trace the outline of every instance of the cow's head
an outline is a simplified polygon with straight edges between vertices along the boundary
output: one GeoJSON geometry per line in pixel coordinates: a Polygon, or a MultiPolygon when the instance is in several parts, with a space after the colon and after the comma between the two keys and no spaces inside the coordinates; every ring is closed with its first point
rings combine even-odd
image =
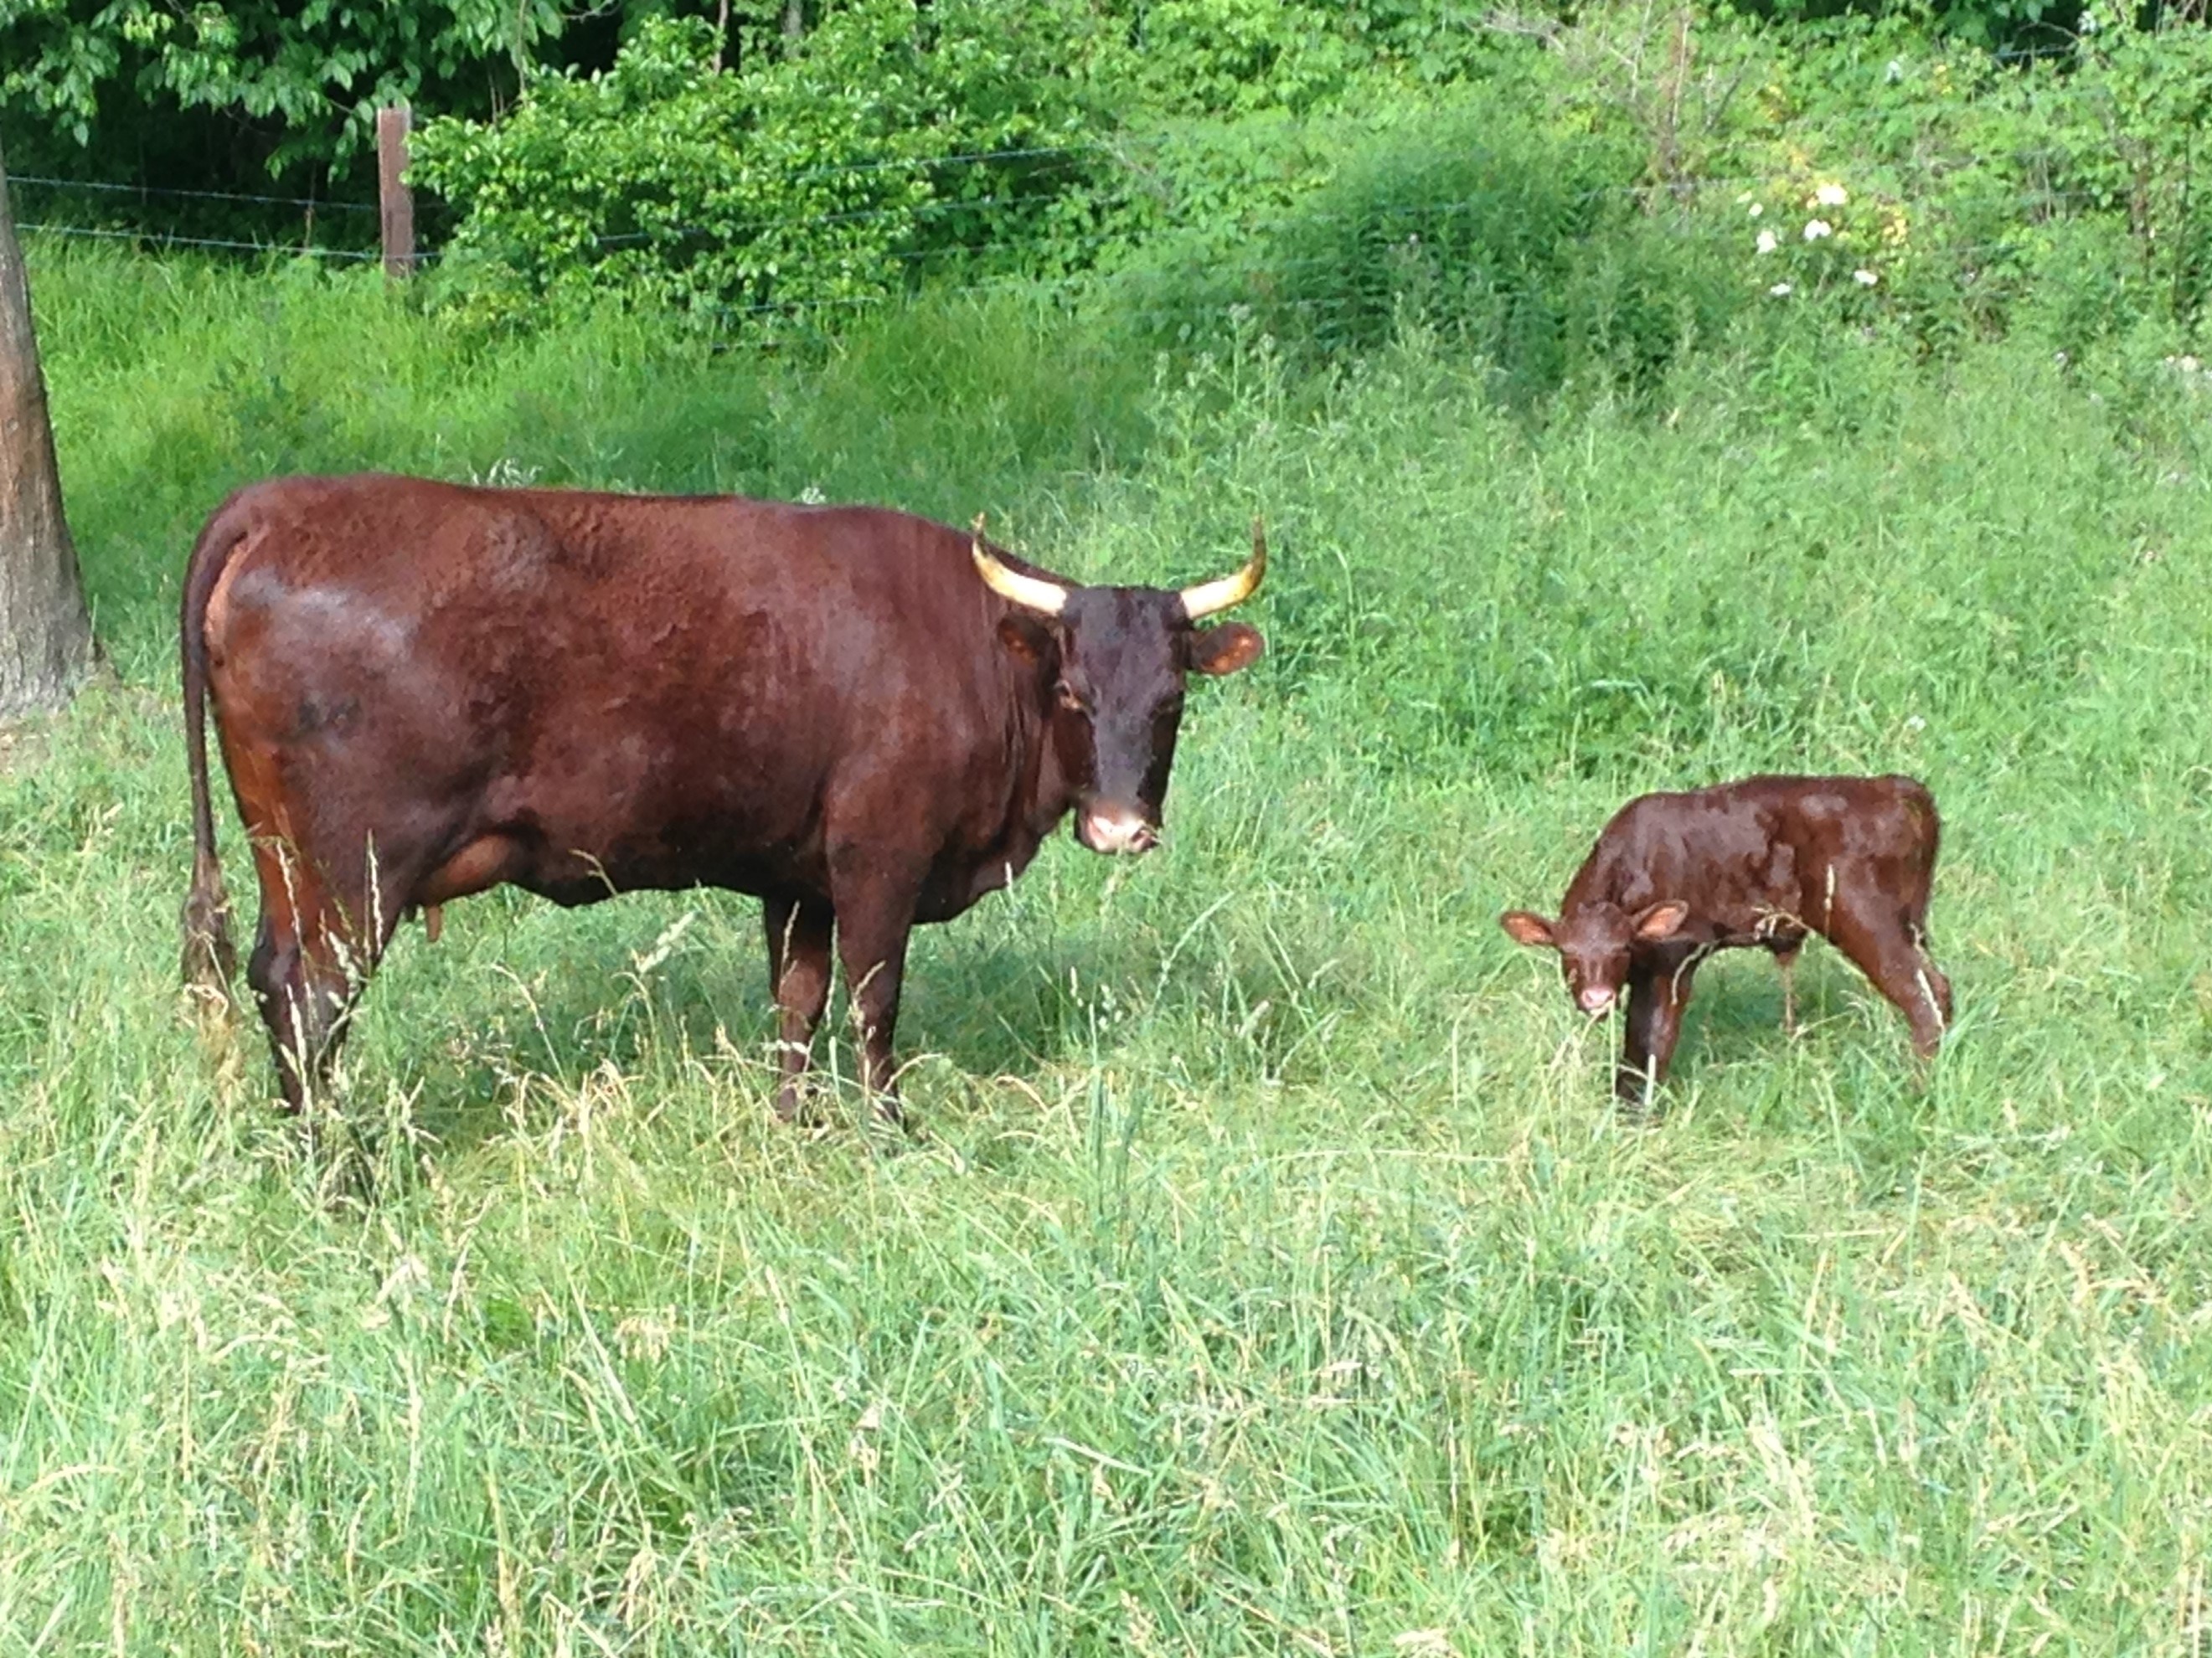
{"type": "Polygon", "coordinates": [[[1201,620],[1240,603],[1258,589],[1267,556],[1261,526],[1254,520],[1252,556],[1237,574],[1176,592],[1154,588],[1074,586],[1010,569],[987,549],[977,519],[973,559],[986,584],[1015,607],[999,628],[1006,647],[1050,674],[1050,741],[1075,799],[1075,835],[1085,847],[1099,853],[1142,853],[1158,843],[1188,672],[1222,676],[1245,667],[1260,656],[1265,645],[1258,630],[1240,622],[1200,627],[1201,620]]]}
{"type": "Polygon", "coordinates": [[[1613,1010],[1627,976],[1632,949],[1638,942],[1659,942],[1674,935],[1688,918],[1688,904],[1670,899],[1631,912],[1605,901],[1580,904],[1557,922],[1523,910],[1502,914],[1499,922],[1509,936],[1522,945],[1557,949],[1568,989],[1577,1007],[1593,1018],[1604,1017],[1613,1010]]]}

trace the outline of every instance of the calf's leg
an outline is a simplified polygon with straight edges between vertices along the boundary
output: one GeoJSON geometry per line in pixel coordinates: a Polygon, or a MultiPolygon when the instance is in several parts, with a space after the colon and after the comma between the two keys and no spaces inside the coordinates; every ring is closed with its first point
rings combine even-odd
{"type": "Polygon", "coordinates": [[[1770,946],[1781,978],[1783,989],[1783,1007],[1782,1023],[1785,1035],[1794,1039],[1799,1032],[1794,986],[1794,975],[1803,942],[1801,938],[1783,947],[1770,946]]]}
{"type": "Polygon", "coordinates": [[[778,1048],[780,1082],[774,1109],[784,1121],[799,1121],[804,1112],[803,1080],[811,1063],[811,1044],[827,1003],[830,980],[830,955],[834,916],[829,904],[819,900],[769,897],[763,902],[763,921],[769,953],[770,984],[778,1009],[778,1048]]]}
{"type": "Polygon", "coordinates": [[[1631,969],[1622,1056],[1615,1075],[1615,1097],[1624,1106],[1644,1106],[1664,1079],[1679,1036],[1682,1014],[1689,1001],[1698,957],[1670,952],[1657,960],[1636,963],[1631,969]]]}
{"type": "Polygon", "coordinates": [[[1899,1009],[1908,1019],[1914,1049],[1923,1060],[1936,1054],[1950,1017],[1952,1001],[1949,983],[1924,950],[1919,928],[1878,894],[1838,898],[1828,937],[1865,975],[1876,990],[1899,1009]]]}

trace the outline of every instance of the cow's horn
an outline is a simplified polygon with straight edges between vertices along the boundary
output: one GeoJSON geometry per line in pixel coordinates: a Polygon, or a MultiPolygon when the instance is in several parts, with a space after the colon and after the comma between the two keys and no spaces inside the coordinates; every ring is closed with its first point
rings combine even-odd
{"type": "Polygon", "coordinates": [[[983,541],[984,516],[979,513],[975,523],[971,552],[979,574],[990,589],[1017,605],[1048,616],[1057,616],[1063,612],[1069,596],[1067,588],[1055,583],[1013,571],[1000,562],[986,547],[983,541]]]}
{"type": "Polygon", "coordinates": [[[1248,562],[1235,574],[1182,590],[1180,597],[1188,618],[1194,622],[1228,609],[1246,600],[1258,589],[1266,571],[1267,550],[1261,519],[1255,517],[1253,522],[1253,551],[1248,562]]]}

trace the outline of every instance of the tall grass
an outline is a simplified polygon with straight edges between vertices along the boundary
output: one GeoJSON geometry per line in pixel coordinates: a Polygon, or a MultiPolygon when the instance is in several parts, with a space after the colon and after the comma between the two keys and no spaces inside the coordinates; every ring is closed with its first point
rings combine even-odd
{"type": "Polygon", "coordinates": [[[1497,412],[1486,365],[1412,332],[1333,380],[1299,380],[1257,338],[1157,376],[1073,321],[1009,307],[917,308],[821,362],[685,355],[624,325],[484,353],[365,288],[45,255],[37,270],[70,501],[120,683],[89,695],[0,780],[0,1642],[18,1651],[306,1652],[2203,1652],[2212,1473],[2212,617],[2204,603],[2212,453],[2190,388],[2148,354],[2087,378],[2020,347],[1972,348],[1941,371],[1860,340],[1677,367],[1652,410],[1562,404],[1540,425],[1497,412]],[[258,1034],[203,1042],[179,1005],[173,920],[188,859],[167,612],[188,536],[226,488],[284,465],[483,472],[501,462],[554,480],[857,497],[995,519],[1042,560],[1087,577],[1182,578],[1227,562],[1255,508],[1275,540],[1259,669],[1194,693],[1163,853],[1129,866],[1055,843],[1006,897],[919,938],[903,1031],[921,1139],[888,1156],[849,1127],[809,1137],[775,1127],[756,907],[727,895],[639,896],[574,914],[500,894],[455,907],[439,946],[404,937],[368,996],[347,1084],[380,1182],[368,1206],[332,1206],[315,1146],[272,1114],[258,1034]],[[1894,1014],[1832,955],[1808,957],[1806,1033],[1784,1040],[1771,972],[1743,957],[1707,969],[1661,1125],[1626,1128],[1606,1104],[1607,1054],[1494,914],[1550,900],[1624,794],[1761,768],[1910,769],[1932,784],[1948,818],[1933,922],[1962,1019],[1923,1089],[1894,1014]]]}
{"type": "Polygon", "coordinates": [[[1711,219],[1648,190],[1648,161],[1638,148],[1585,131],[1567,132],[1522,89],[1491,88],[1365,132],[1353,123],[1328,136],[1289,129],[1261,139],[1246,125],[1231,129],[1254,149],[1229,150],[1249,162],[1308,148],[1333,156],[1325,181],[1277,203],[1265,168],[1256,167],[1241,191],[1188,181],[1219,199],[1215,210],[1139,241],[1104,283],[1118,327],[1152,343],[1218,338],[1224,318],[1244,311],[1300,362],[1346,361],[1384,345],[1408,320],[1444,331],[1452,348],[1481,357],[1496,398],[1525,413],[1540,410],[1564,385],[1578,380],[1650,392],[1689,349],[1756,329],[1755,287],[1744,280],[1733,217],[1719,234],[1711,219]]]}

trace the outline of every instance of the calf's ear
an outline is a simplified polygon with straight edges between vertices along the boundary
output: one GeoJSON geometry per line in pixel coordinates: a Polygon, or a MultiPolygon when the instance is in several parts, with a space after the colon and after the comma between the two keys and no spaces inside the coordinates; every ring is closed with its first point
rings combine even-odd
{"type": "Polygon", "coordinates": [[[1499,919],[1501,926],[1509,937],[1522,945],[1558,947],[1553,924],[1546,919],[1529,912],[1515,910],[1504,913],[1499,919]]]}
{"type": "Polygon", "coordinates": [[[1264,639],[1256,629],[1243,623],[1232,622],[1193,631],[1186,637],[1185,662],[1190,670],[1208,675],[1221,676],[1239,671],[1257,659],[1264,651],[1264,639]]]}
{"type": "Polygon", "coordinates": [[[1674,933],[1687,919],[1689,906],[1682,901],[1663,901],[1648,907],[1639,913],[1633,925],[1634,936],[1639,940],[1649,941],[1663,940],[1674,933]]]}

